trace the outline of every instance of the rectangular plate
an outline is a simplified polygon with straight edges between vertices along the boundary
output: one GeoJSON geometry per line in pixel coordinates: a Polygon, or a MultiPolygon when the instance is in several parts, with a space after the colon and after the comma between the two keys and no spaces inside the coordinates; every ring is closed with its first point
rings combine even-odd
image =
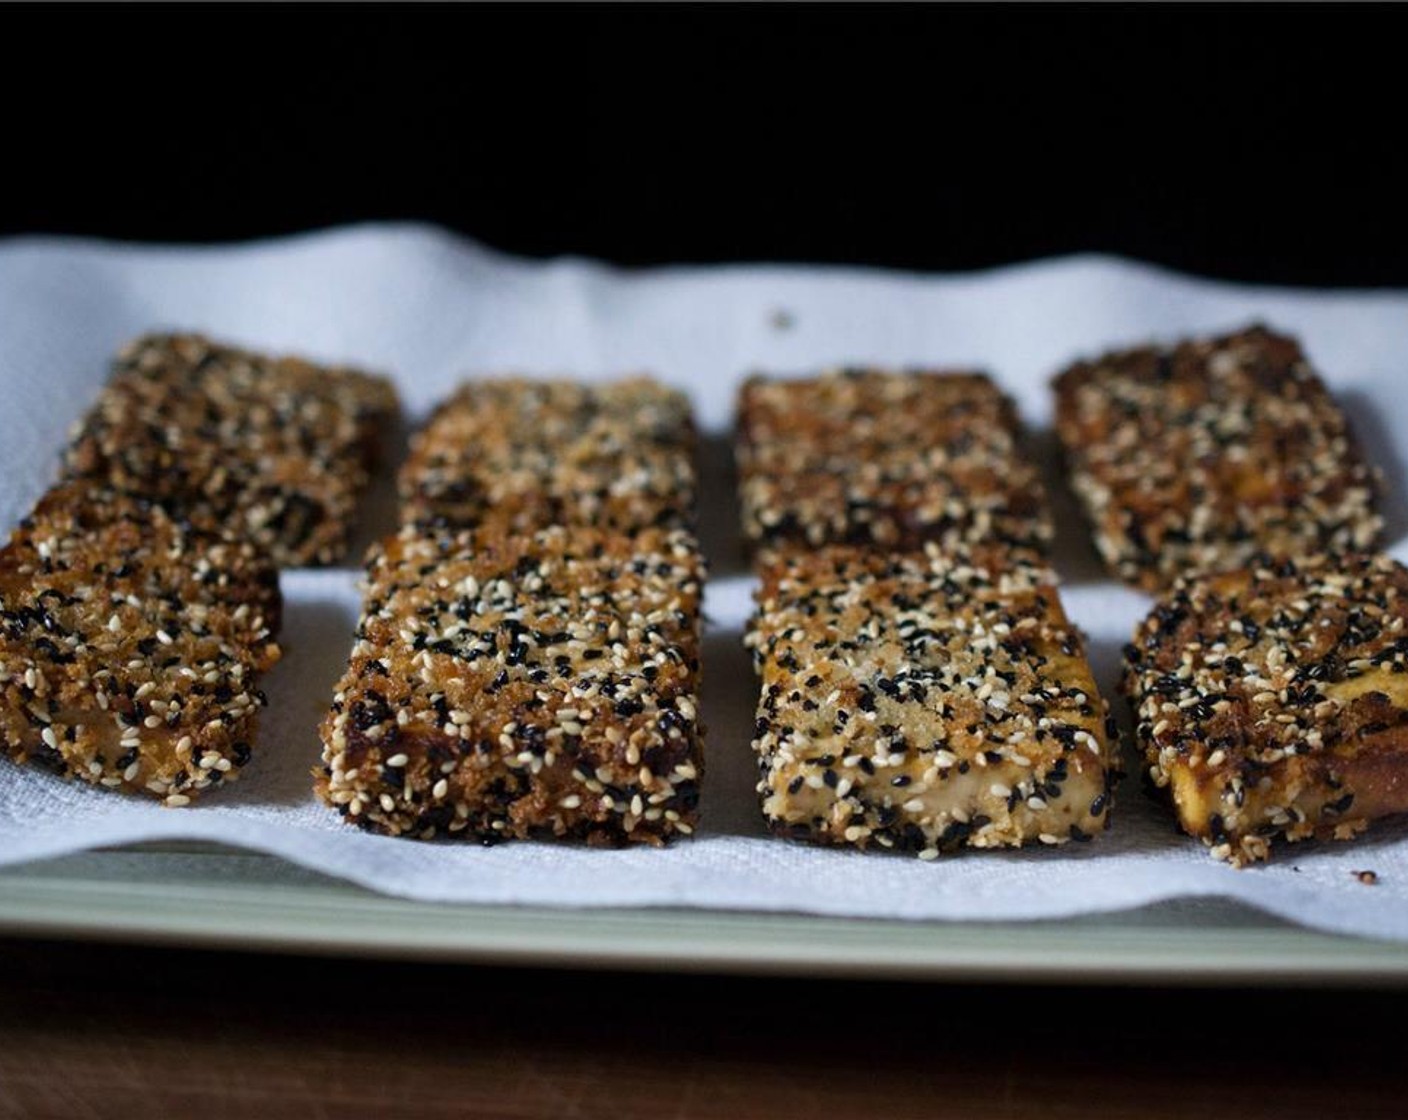
{"type": "MultiPolygon", "coordinates": [[[[783,845],[762,836],[749,749],[757,684],[739,637],[751,586],[740,558],[726,433],[737,383],[750,369],[803,373],[837,361],[986,366],[1017,399],[1044,470],[1054,480],[1047,378],[1077,355],[1141,339],[1213,331],[1263,319],[1303,337],[1386,475],[1387,542],[1408,560],[1408,470],[1394,434],[1408,429],[1408,402],[1394,381],[1408,347],[1408,293],[1286,291],[1198,281],[1111,259],[1084,256],[950,278],[793,267],[678,269],[628,274],[583,262],[519,262],[419,226],[344,229],[260,245],[190,250],[28,239],[0,243],[0,383],[14,397],[0,413],[0,512],[10,524],[48,484],[64,430],[92,397],[113,348],[156,323],[200,329],[254,347],[392,371],[414,417],[422,415],[465,374],[524,370],[585,376],[651,368],[694,395],[705,440],[701,536],[715,565],[704,686],[710,757],[700,836],[665,852],[606,853],[529,845],[430,853],[447,866],[430,870],[427,849],[352,833],[310,800],[307,775],[318,759],[317,725],[345,659],[356,608],[351,572],[289,572],[289,655],[273,675],[260,765],[221,798],[180,814],[8,770],[0,773],[0,861],[34,860],[84,845],[156,838],[246,843],[393,890],[464,900],[452,906],[376,896],[264,856],[149,847],[71,856],[0,871],[0,931],[324,953],[410,955],[542,965],[718,969],[955,978],[1401,983],[1408,970],[1408,819],[1381,827],[1356,845],[1304,846],[1244,876],[1209,861],[1195,842],[1174,836],[1167,810],[1128,788],[1111,833],[1085,851],[1005,853],[926,864],[783,845]],[[1305,931],[1228,902],[1187,900],[1072,920],[994,921],[992,917],[1134,903],[1169,893],[1243,897],[1303,921],[1404,937],[1397,947],[1305,931]],[[782,905],[871,918],[747,912],[782,905]],[[1362,886],[1357,870],[1375,870],[1378,886],[1362,886]]],[[[1098,680],[1112,692],[1122,647],[1149,601],[1105,579],[1068,497],[1057,486],[1058,557],[1071,616],[1089,632],[1098,680]]],[[[390,525],[392,485],[385,473],[364,530],[390,525]]]]}
{"type": "Polygon", "coordinates": [[[420,903],[382,896],[269,857],[208,845],[150,845],[81,854],[0,871],[0,934],[211,948],[536,966],[965,981],[1381,986],[1408,984],[1408,945],[1314,933],[1221,899],[1182,900],[1111,914],[1026,922],[909,922],[661,909],[571,910],[420,903]]]}

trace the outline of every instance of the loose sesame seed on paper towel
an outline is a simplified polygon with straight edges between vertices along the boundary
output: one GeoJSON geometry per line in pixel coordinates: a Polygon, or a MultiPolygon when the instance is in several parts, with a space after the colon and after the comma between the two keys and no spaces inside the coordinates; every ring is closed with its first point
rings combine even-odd
{"type": "Polygon", "coordinates": [[[414,898],[572,906],[687,906],[910,918],[1036,918],[1124,908],[1168,898],[1225,895],[1317,928],[1408,939],[1408,822],[1377,824],[1355,844],[1290,846],[1255,870],[1238,872],[1209,860],[1201,844],[1175,833],[1171,814],[1128,780],[1118,793],[1112,830],[1086,845],[1009,852],[969,852],[933,860],[818,850],[765,837],[754,791],[756,768],[749,746],[756,686],[740,637],[752,590],[740,554],[724,441],[737,385],[752,370],[801,373],[841,362],[986,368],[1016,399],[1057,502],[1056,561],[1069,614],[1087,631],[1098,682],[1112,701],[1120,651],[1150,600],[1108,580],[1095,561],[1051,458],[1049,377],[1074,358],[1126,343],[1234,328],[1259,319],[1299,336],[1355,425],[1369,459],[1384,472],[1389,551],[1408,556],[1407,401],[1395,386],[1408,349],[1408,293],[1296,293],[1191,280],[1127,262],[1084,256],[947,279],[839,269],[735,267],[618,273],[592,263],[516,261],[422,226],[362,227],[230,249],[137,248],[30,238],[0,243],[0,377],[8,406],[0,412],[0,512],[11,526],[51,481],[66,429],[91,400],[121,342],[151,329],[175,328],[390,373],[416,419],[467,374],[518,372],[597,377],[647,370],[689,391],[708,434],[702,480],[703,542],[712,562],[704,668],[707,769],[699,835],[663,850],[605,851],[533,842],[488,848],[411,842],[355,833],[313,798],[309,773],[321,753],[316,731],[344,663],[358,604],[353,569],[285,572],[287,658],[267,678],[269,698],[253,760],[238,783],[187,808],[165,809],[0,764],[0,863],[11,864],[108,844],[193,837],[266,851],[388,893],[414,898]]]}

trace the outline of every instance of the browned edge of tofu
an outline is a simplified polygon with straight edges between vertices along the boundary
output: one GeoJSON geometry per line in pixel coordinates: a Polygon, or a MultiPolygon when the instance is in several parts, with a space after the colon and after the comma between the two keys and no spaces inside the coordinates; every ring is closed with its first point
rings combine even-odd
{"type": "Polygon", "coordinates": [[[264,554],[246,543],[213,536],[175,523],[159,505],[72,483],[49,492],[0,551],[0,744],[9,757],[104,787],[156,796],[171,806],[182,806],[206,789],[234,780],[251,757],[257,713],[265,702],[257,681],[281,656],[274,635],[281,614],[277,572],[264,554]]]}
{"type": "Polygon", "coordinates": [[[400,411],[395,392],[389,380],[350,369],[319,366],[298,358],[261,355],[190,334],[150,334],[123,347],[95,403],[73,428],[63,459],[62,475],[165,504],[174,516],[215,532],[232,531],[265,549],[280,566],[335,563],[344,557],[384,431],[400,411]]]}
{"type": "Polygon", "coordinates": [[[1252,568],[1179,581],[1139,626],[1127,651],[1123,688],[1135,712],[1137,740],[1152,784],[1166,791],[1185,831],[1207,843],[1215,857],[1240,865],[1266,859],[1277,840],[1348,839],[1382,816],[1408,811],[1408,570],[1385,555],[1347,554],[1290,561],[1265,558],[1252,568]]]}
{"type": "Polygon", "coordinates": [[[1373,548],[1383,525],[1376,508],[1377,472],[1365,462],[1347,419],[1294,340],[1259,325],[1227,335],[1110,352],[1099,358],[1074,364],[1055,379],[1056,425],[1072,487],[1084,509],[1098,551],[1113,574],[1142,589],[1158,592],[1183,575],[1244,566],[1260,552],[1291,556],[1373,548]]]}
{"type": "Polygon", "coordinates": [[[348,821],[371,831],[424,838],[454,836],[487,842],[536,836],[585,839],[590,844],[658,843],[694,831],[703,761],[699,703],[700,600],[705,569],[693,536],[682,530],[647,529],[635,535],[559,525],[528,534],[493,527],[458,534],[410,527],[384,542],[369,560],[365,606],[348,666],[322,728],[324,766],[315,772],[316,792],[348,821]]]}
{"type": "Polygon", "coordinates": [[[1082,636],[1065,618],[1051,571],[1038,553],[992,545],[893,554],[869,547],[834,545],[812,550],[764,554],[755,614],[747,637],[762,684],[753,747],[759,758],[762,809],[773,832],[814,842],[915,851],[924,859],[961,846],[986,848],[1086,840],[1109,826],[1112,791],[1120,771],[1119,744],[1084,653],[1082,636]]]}
{"type": "Polygon", "coordinates": [[[557,524],[589,526],[630,534],[648,528],[695,528],[697,496],[697,433],[688,396],[649,377],[639,376],[598,383],[505,377],[468,381],[438,407],[414,439],[398,478],[403,524],[462,529],[497,523],[522,532],[557,524]]]}
{"type": "Polygon", "coordinates": [[[1013,402],[984,373],[919,370],[893,371],[853,368],[797,379],[755,376],[746,381],[739,393],[737,451],[744,536],[750,548],[814,547],[829,543],[873,544],[895,550],[913,550],[930,541],[965,543],[994,541],[1046,551],[1054,535],[1040,474],[1021,451],[1021,429],[1013,402]]]}

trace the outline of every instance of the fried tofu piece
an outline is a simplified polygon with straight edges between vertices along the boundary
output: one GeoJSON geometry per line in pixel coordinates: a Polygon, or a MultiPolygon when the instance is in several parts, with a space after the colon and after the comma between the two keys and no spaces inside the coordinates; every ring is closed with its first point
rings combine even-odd
{"type": "Polygon", "coordinates": [[[490,521],[523,532],[555,524],[589,526],[629,533],[652,527],[693,529],[697,484],[694,460],[697,438],[688,397],[645,376],[594,385],[559,380],[493,379],[464,383],[416,436],[399,478],[403,523],[470,529],[490,521]]]}
{"type": "Polygon", "coordinates": [[[847,369],[812,378],[791,380],[754,377],[744,384],[739,398],[737,455],[745,538],[752,547],[817,546],[826,543],[871,543],[894,549],[919,549],[928,541],[999,542],[1045,550],[1054,535],[1043,487],[1035,468],[1021,455],[1019,425],[1013,404],[984,374],[847,369]]]}
{"type": "Polygon", "coordinates": [[[369,562],[367,597],[350,662],[322,728],[325,766],[315,775],[317,793],[351,822],[390,835],[457,836],[485,841],[536,836],[583,838],[591,844],[658,843],[694,831],[702,762],[698,710],[700,606],[704,569],[694,538],[681,530],[646,529],[634,536],[587,528],[554,527],[527,534],[497,526],[458,534],[409,528],[383,543],[369,562]]]}
{"type": "Polygon", "coordinates": [[[793,550],[763,556],[758,604],[748,637],[762,686],[753,746],[760,761],[762,810],[774,833],[818,842],[917,851],[923,859],[960,846],[987,848],[1086,840],[1108,826],[1112,789],[1118,770],[1118,746],[1076,630],[1064,616],[1053,574],[1037,554],[995,546],[937,548],[897,555],[866,547],[832,545],[809,552],[793,550]]]}
{"type": "Polygon", "coordinates": [[[1076,364],[1056,378],[1056,424],[1074,489],[1086,510],[1101,557],[1118,578],[1155,592],[1183,575],[1245,566],[1259,552],[1291,556],[1372,548],[1383,524],[1375,508],[1376,474],[1363,460],[1346,419],[1295,340],[1256,326],[1227,336],[1116,352],[1076,364]]]}
{"type": "Polygon", "coordinates": [[[360,495],[368,485],[382,430],[400,409],[389,381],[348,369],[321,367],[296,358],[272,358],[212,342],[198,335],[147,335],[124,347],[95,405],[75,427],[62,464],[65,476],[162,503],[175,517],[211,531],[230,531],[267,550],[280,566],[335,563],[346,553],[360,495]]]}
{"type": "Polygon", "coordinates": [[[0,551],[0,744],[9,757],[109,788],[157,796],[171,806],[184,805],[206,788],[234,780],[250,758],[257,714],[265,702],[257,681],[280,657],[273,633],[279,618],[278,574],[262,552],[247,544],[216,537],[176,524],[162,507],[80,485],[52,490],[0,551]]]}
{"type": "Polygon", "coordinates": [[[1383,555],[1358,555],[1263,561],[1246,569],[1179,581],[1141,625],[1126,653],[1124,688],[1137,714],[1137,740],[1153,783],[1168,792],[1183,829],[1209,846],[1215,857],[1240,865],[1267,858],[1273,840],[1348,839],[1379,817],[1408,810],[1408,569],[1383,555]]]}

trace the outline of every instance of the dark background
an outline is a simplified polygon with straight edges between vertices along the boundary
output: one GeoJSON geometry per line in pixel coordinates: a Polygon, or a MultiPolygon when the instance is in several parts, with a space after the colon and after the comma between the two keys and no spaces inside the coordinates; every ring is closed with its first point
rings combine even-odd
{"type": "Polygon", "coordinates": [[[1408,155],[1402,42],[1391,7],[1243,6],[607,7],[55,7],[7,10],[0,80],[6,119],[0,169],[0,232],[65,232],[144,240],[236,240],[380,217],[431,220],[524,254],[584,253],[627,263],[760,259],[859,262],[930,269],[962,269],[1081,249],[1119,252],[1212,276],[1309,284],[1408,285],[1408,155]]]}

